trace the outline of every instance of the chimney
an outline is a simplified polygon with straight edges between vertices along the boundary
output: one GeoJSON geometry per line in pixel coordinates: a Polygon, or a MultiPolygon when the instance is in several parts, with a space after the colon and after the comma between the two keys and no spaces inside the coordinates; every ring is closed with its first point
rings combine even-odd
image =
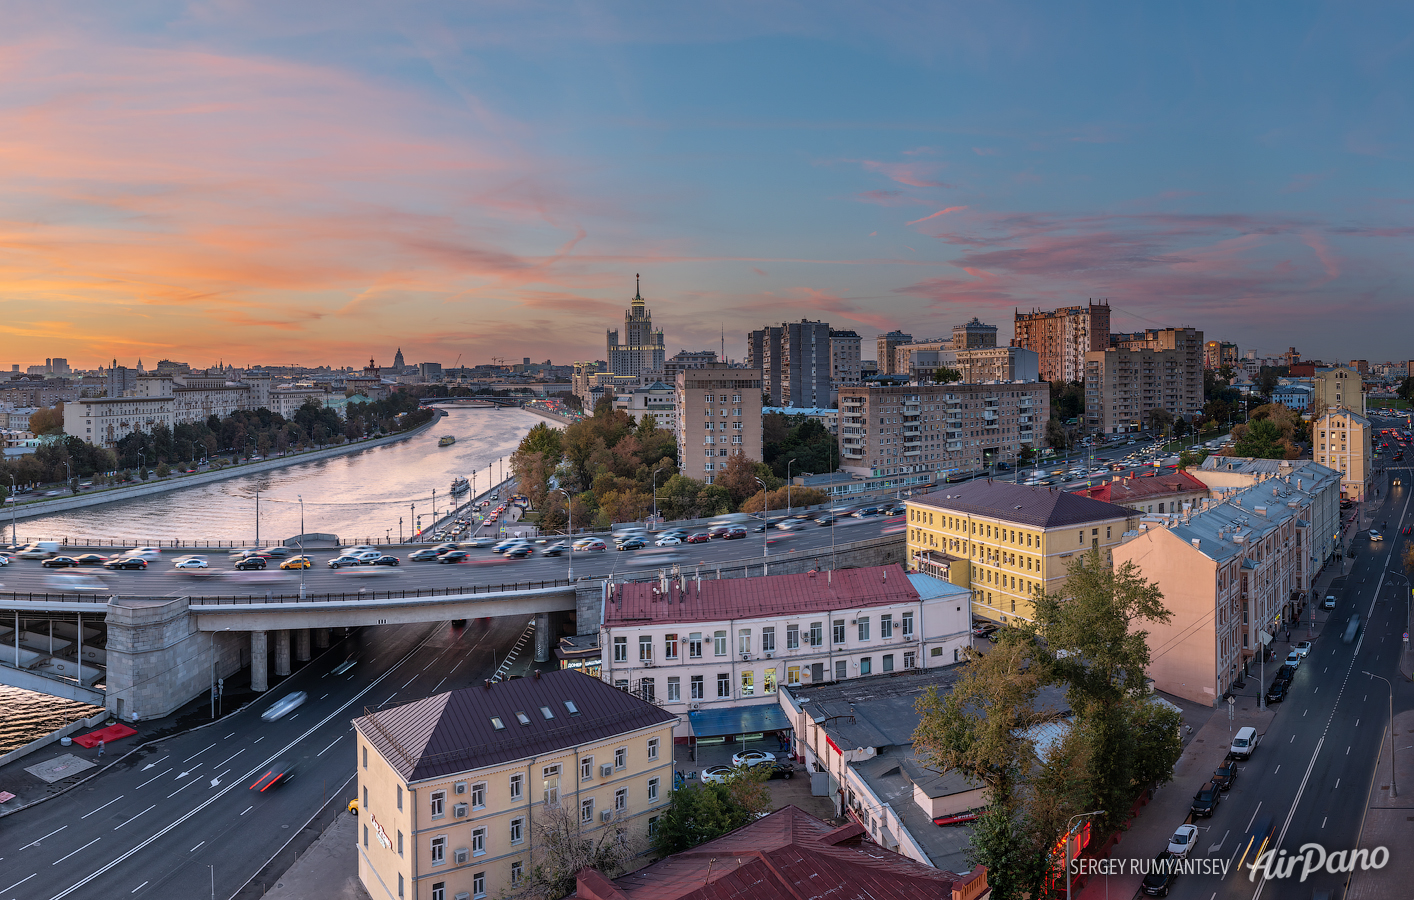
{"type": "Polygon", "coordinates": [[[489,678],[484,681],[484,687],[487,691],[491,689],[492,682],[489,678]]]}
{"type": "Polygon", "coordinates": [[[538,668],[534,670],[534,680],[540,680],[541,676],[541,672],[538,668]]]}

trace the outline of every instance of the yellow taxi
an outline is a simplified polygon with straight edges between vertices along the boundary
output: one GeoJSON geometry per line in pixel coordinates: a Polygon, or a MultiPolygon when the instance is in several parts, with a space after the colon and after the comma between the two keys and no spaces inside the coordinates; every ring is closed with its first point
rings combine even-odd
{"type": "Polygon", "coordinates": [[[307,569],[312,566],[312,562],[308,557],[302,556],[295,556],[286,560],[279,565],[282,570],[288,570],[307,569]]]}

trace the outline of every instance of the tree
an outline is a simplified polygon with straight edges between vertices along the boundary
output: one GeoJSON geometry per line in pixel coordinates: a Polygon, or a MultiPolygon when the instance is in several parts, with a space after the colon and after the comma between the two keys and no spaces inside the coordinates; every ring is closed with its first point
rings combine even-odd
{"type": "Polygon", "coordinates": [[[1174,418],[1171,412],[1161,406],[1150,410],[1148,417],[1151,430],[1162,433],[1167,428],[1173,424],[1174,418]]]}
{"type": "MultiPolygon", "coordinates": [[[[771,511],[782,511],[788,508],[801,508],[826,503],[829,498],[825,492],[814,488],[794,487],[787,492],[787,488],[783,487],[771,492],[769,506],[771,511]]],[[[753,514],[763,511],[765,496],[763,491],[758,490],[755,494],[743,501],[738,508],[740,512],[753,514]]]]}
{"type": "Polygon", "coordinates": [[[504,895],[509,898],[558,900],[575,891],[577,874],[584,868],[592,868],[611,878],[621,874],[626,865],[642,852],[641,840],[631,834],[629,817],[615,814],[607,824],[595,823],[582,825],[577,810],[571,810],[563,805],[546,806],[537,816],[535,824],[536,842],[532,863],[519,885],[512,888],[504,895]]]}
{"type": "Polygon", "coordinates": [[[756,478],[760,478],[770,489],[778,486],[779,480],[774,477],[766,465],[750,459],[738,450],[726,459],[728,460],[719,466],[717,476],[714,483],[723,486],[731,497],[733,508],[737,508],[746,499],[761,490],[756,478]]]}
{"type": "Polygon", "coordinates": [[[838,458],[836,440],[818,420],[804,415],[789,415],[774,413],[763,416],[763,459],[777,477],[786,478],[788,463],[791,477],[807,472],[815,474],[827,474],[834,471],[838,458]]]}
{"type": "Polygon", "coordinates": [[[53,407],[38,409],[29,416],[29,430],[36,435],[57,434],[63,434],[64,403],[60,401],[53,407]]]}
{"type": "Polygon", "coordinates": [[[1044,439],[1047,446],[1060,450],[1068,448],[1068,439],[1064,428],[1059,419],[1052,417],[1047,420],[1044,430],[1044,439]]]}
{"type": "Polygon", "coordinates": [[[714,839],[754,821],[760,813],[769,811],[772,802],[765,786],[766,773],[740,768],[721,783],[702,783],[688,786],[673,792],[668,808],[660,814],[658,828],[652,839],[654,849],[664,855],[670,855],[714,839]]]}
{"type": "Polygon", "coordinates": [[[1083,416],[1085,407],[1084,383],[1078,380],[1068,381],[1050,381],[1051,406],[1051,415],[1064,423],[1083,416]]]}
{"type": "Polygon", "coordinates": [[[1280,459],[1287,458],[1287,450],[1281,443],[1282,439],[1280,427],[1270,419],[1258,419],[1244,425],[1235,426],[1233,430],[1235,441],[1234,456],[1271,459],[1280,459]]]}
{"type": "Polygon", "coordinates": [[[933,382],[943,384],[958,382],[962,381],[962,374],[959,370],[947,367],[941,367],[933,371],[933,382]]]}
{"type": "Polygon", "coordinates": [[[1414,403],[1414,375],[1404,379],[1396,390],[1397,397],[1407,403],[1414,403]]]}

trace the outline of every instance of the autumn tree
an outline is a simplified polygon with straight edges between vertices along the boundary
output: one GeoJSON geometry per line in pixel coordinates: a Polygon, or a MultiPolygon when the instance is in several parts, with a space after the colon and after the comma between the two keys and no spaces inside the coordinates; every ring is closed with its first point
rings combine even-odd
{"type": "Polygon", "coordinates": [[[64,405],[63,401],[59,401],[55,406],[36,410],[29,418],[29,430],[36,435],[63,434],[64,405]]]}
{"type": "Polygon", "coordinates": [[[593,868],[611,879],[622,874],[628,864],[644,850],[644,841],[633,834],[630,818],[616,813],[608,823],[582,823],[577,811],[562,805],[547,806],[537,816],[534,824],[535,838],[530,865],[519,884],[511,886],[501,895],[508,900],[559,900],[576,890],[576,875],[584,868],[593,868]]]}
{"type": "MultiPolygon", "coordinates": [[[[789,489],[782,487],[771,492],[768,510],[773,511],[783,511],[789,508],[803,508],[828,502],[829,498],[825,492],[818,489],[802,487],[793,487],[789,489]]],[[[759,490],[739,505],[739,512],[754,514],[763,511],[765,493],[759,490]]]]}

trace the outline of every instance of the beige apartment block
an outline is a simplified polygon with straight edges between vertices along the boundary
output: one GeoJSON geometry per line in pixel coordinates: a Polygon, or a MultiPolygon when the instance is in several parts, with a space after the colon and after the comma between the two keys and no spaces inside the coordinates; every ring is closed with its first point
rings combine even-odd
{"type": "Polygon", "coordinates": [[[734,367],[724,363],[715,363],[678,373],[676,380],[676,410],[679,471],[688,477],[711,483],[732,454],[740,452],[749,459],[759,461],[762,457],[762,374],[759,370],[734,367]]]}
{"type": "MultiPolygon", "coordinates": [[[[1144,623],[1151,655],[1149,674],[1158,690],[1215,706],[1240,676],[1258,676],[1261,664],[1256,658],[1262,634],[1272,635],[1289,626],[1307,596],[1330,542],[1317,523],[1339,521],[1338,474],[1310,464],[1297,474],[1288,463],[1285,475],[1271,476],[1241,488],[1219,488],[1195,510],[1180,515],[1149,519],[1113,553],[1116,567],[1132,561],[1143,578],[1157,585],[1173,618],[1167,623],[1144,623]]],[[[1272,674],[1281,660],[1271,660],[1266,675],[1272,674]]]]}
{"type": "Polygon", "coordinates": [[[459,690],[355,718],[359,813],[357,846],[359,879],[374,900],[470,900],[498,896],[515,888],[534,866],[544,862],[541,838],[545,824],[565,815],[581,839],[594,840],[614,823],[627,823],[627,834],[646,851],[647,839],[673,790],[673,726],[678,717],[577,671],[554,671],[542,675],[459,690]]]}
{"type": "Polygon", "coordinates": [[[1171,415],[1191,420],[1201,414],[1204,402],[1203,385],[1203,336],[1201,331],[1184,328],[1156,330],[1130,335],[1116,335],[1114,348],[1086,353],[1085,360],[1086,427],[1090,430],[1110,434],[1140,431],[1150,427],[1150,414],[1157,409],[1167,410],[1171,415]]]}
{"type": "Polygon", "coordinates": [[[1023,314],[1017,311],[1014,316],[1014,334],[1011,345],[1027,348],[1038,353],[1041,378],[1047,381],[1075,381],[1084,378],[1086,353],[1100,351],[1109,347],[1110,308],[1107,302],[1091,302],[1086,305],[1023,314]]]}
{"type": "Polygon", "coordinates": [[[894,374],[895,348],[903,344],[909,344],[913,342],[913,336],[900,331],[892,331],[885,334],[876,335],[876,357],[877,375],[894,374]]]}
{"type": "Polygon", "coordinates": [[[1314,391],[1308,413],[1314,417],[1330,409],[1341,408],[1349,409],[1364,417],[1367,413],[1362,375],[1352,367],[1336,366],[1316,369],[1311,381],[1314,391]]]}
{"type": "Polygon", "coordinates": [[[1312,442],[1312,453],[1314,461],[1341,473],[1342,495],[1357,502],[1364,500],[1372,488],[1373,436],[1370,422],[1364,416],[1345,408],[1328,409],[1313,420],[1309,426],[1312,442]]]}
{"type": "Polygon", "coordinates": [[[1041,446],[1043,424],[1049,416],[1049,387],[1043,382],[881,385],[869,384],[840,389],[840,456],[843,470],[857,475],[872,476],[932,472],[940,476],[976,472],[1000,462],[1014,464],[1021,449],[1041,446]]]}
{"type": "Polygon", "coordinates": [[[1021,485],[988,479],[953,485],[907,501],[907,544],[909,568],[973,590],[973,615],[1004,623],[1033,620],[1035,597],[1042,592],[1057,592],[1063,587],[1069,563],[1077,556],[1096,549],[1108,564],[1110,551],[1121,543],[1124,533],[1137,525],[1139,512],[1048,487],[1021,485]]]}
{"type": "Polygon", "coordinates": [[[841,385],[856,384],[861,380],[862,346],[862,339],[858,333],[852,330],[831,329],[829,333],[831,368],[831,380],[836,389],[841,385]]]}

